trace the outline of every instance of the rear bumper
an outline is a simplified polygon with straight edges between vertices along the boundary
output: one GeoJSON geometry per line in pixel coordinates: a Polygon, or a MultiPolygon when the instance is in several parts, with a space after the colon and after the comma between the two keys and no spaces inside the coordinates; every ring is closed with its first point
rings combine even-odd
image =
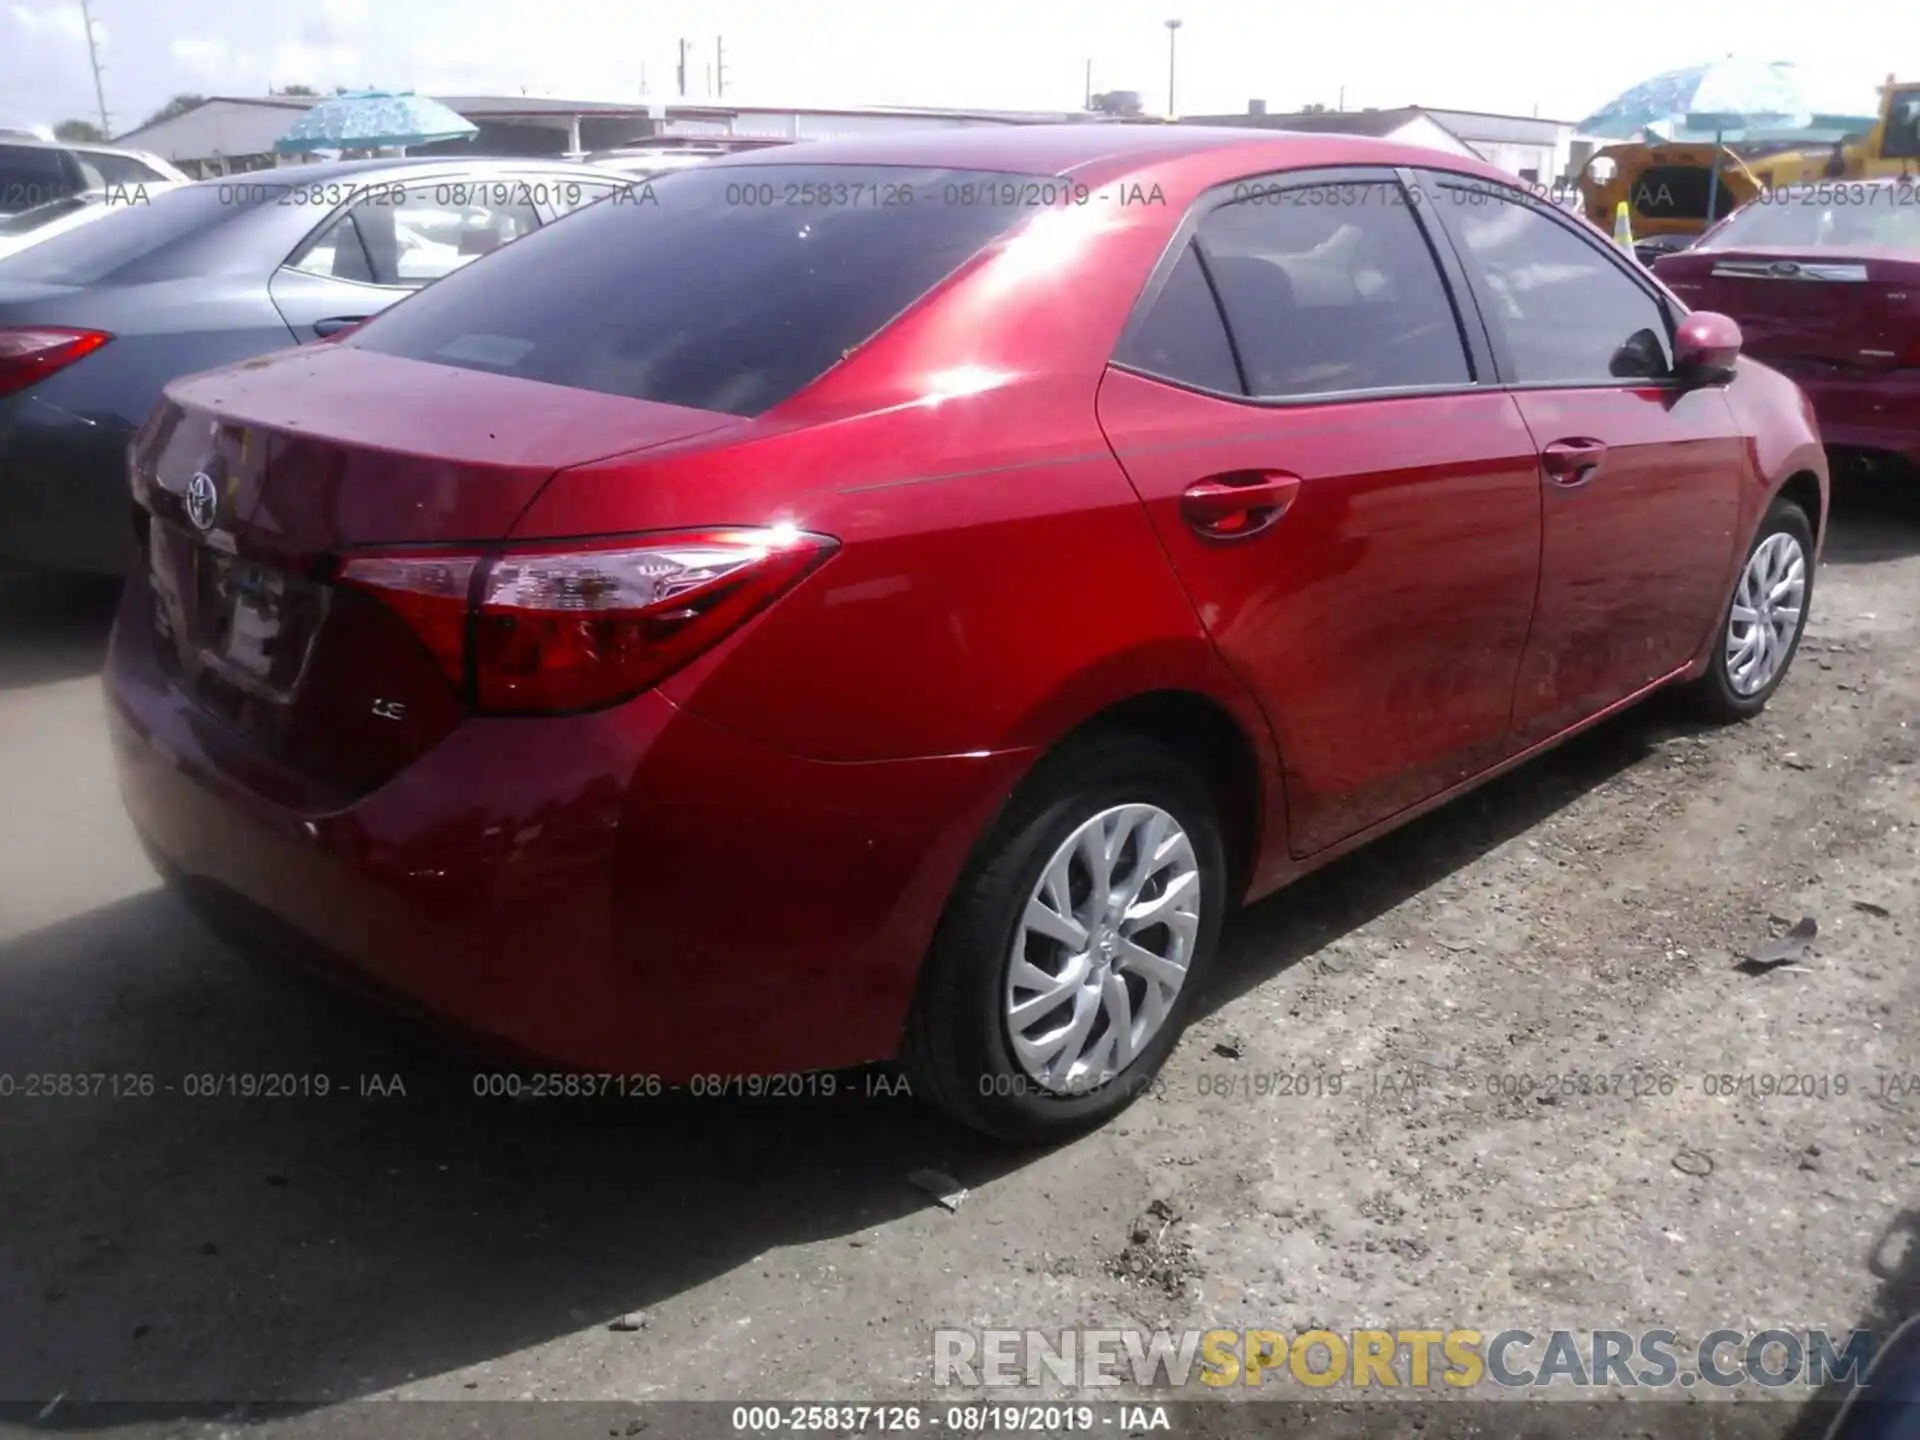
{"type": "Polygon", "coordinates": [[[766,1073],[840,1066],[894,1055],[921,956],[971,844],[1029,759],[1025,752],[867,764],[812,763],[759,745],[684,713],[656,693],[600,714],[544,720],[469,720],[390,783],[341,811],[301,814],[235,784],[227,751],[240,742],[192,707],[150,660],[142,583],[128,586],[106,669],[111,735],[124,802],[142,839],[187,891],[263,921],[248,930],[350,968],[378,989],[517,1051],[580,1069],[655,1075],[672,1084],[697,1074],[766,1073]]]}
{"type": "Polygon", "coordinates": [[[82,416],[51,405],[31,390],[0,399],[0,557],[47,569],[115,575],[125,574],[134,551],[126,454],[135,431],[113,419],[82,416]]]}
{"type": "Polygon", "coordinates": [[[1804,369],[1777,366],[1797,382],[1813,402],[1823,442],[1828,447],[1888,452],[1920,466],[1920,371],[1900,370],[1869,379],[1810,373],[1804,369]]]}

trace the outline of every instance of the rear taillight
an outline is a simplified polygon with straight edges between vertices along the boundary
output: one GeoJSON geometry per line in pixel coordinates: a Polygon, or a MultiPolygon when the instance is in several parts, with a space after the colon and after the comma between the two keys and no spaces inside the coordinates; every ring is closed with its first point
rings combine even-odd
{"type": "Polygon", "coordinates": [[[612,543],[512,547],[487,553],[360,556],[346,563],[340,580],[374,596],[406,620],[445,673],[479,710],[496,713],[546,713],[588,710],[620,702],[660,683],[763,610],[830,555],[836,541],[784,527],[670,533],[612,543]]]}
{"type": "Polygon", "coordinates": [[[1899,363],[1903,367],[1920,367],[1920,335],[1916,335],[1909,343],[1901,357],[1899,363]]]}
{"type": "Polygon", "coordinates": [[[38,383],[48,376],[98,350],[113,338],[109,333],[90,330],[38,326],[30,327],[0,328],[0,396],[17,392],[38,383]]]}

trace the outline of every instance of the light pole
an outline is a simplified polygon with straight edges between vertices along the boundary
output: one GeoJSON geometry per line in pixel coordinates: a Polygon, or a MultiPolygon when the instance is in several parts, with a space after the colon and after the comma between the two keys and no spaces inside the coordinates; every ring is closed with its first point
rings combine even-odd
{"type": "Polygon", "coordinates": [[[1175,64],[1177,31],[1181,28],[1182,20],[1175,18],[1164,21],[1169,34],[1169,86],[1168,117],[1171,121],[1177,114],[1175,102],[1175,64]]]}

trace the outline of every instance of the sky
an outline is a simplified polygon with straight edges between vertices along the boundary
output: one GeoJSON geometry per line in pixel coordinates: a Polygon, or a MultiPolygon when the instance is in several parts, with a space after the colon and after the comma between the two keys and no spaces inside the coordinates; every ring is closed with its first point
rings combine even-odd
{"type": "MultiPolygon", "coordinates": [[[[1811,23],[1805,0],[1692,0],[1688,4],[1528,5],[1505,0],[1453,0],[1447,5],[1390,0],[1325,0],[1307,4],[1252,0],[825,0],[321,0],[279,7],[254,0],[90,0],[112,131],[130,130],[177,92],[251,95],[289,84],[411,89],[430,94],[558,95],[581,99],[678,101],[673,72],[679,37],[690,40],[687,100],[707,100],[716,38],[724,38],[729,103],[780,105],[887,105],[1067,109],[1081,104],[1090,60],[1095,90],[1137,89],[1151,112],[1167,110],[1169,18],[1178,18],[1175,102],[1180,113],[1238,112],[1259,97],[1276,113],[1314,103],[1351,108],[1416,104],[1577,120],[1649,75],[1735,51],[1789,61],[1877,109],[1871,88],[1890,71],[1920,79],[1920,35],[1907,0],[1853,0],[1836,23],[1811,23]]],[[[79,0],[0,0],[0,126],[23,127],[98,116],[79,0]]]]}

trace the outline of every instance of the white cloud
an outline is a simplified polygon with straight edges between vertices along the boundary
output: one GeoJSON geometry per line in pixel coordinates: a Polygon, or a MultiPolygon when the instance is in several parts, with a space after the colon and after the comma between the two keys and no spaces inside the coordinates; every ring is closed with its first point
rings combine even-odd
{"type": "Polygon", "coordinates": [[[173,58],[189,68],[198,72],[224,71],[229,63],[226,44],[218,38],[177,38],[169,43],[169,52],[173,58]]]}
{"type": "MultiPolygon", "coordinates": [[[[8,8],[15,23],[30,34],[49,34],[80,40],[85,39],[85,22],[77,6],[66,6],[37,8],[15,3],[8,8]]],[[[96,20],[95,25],[96,39],[104,36],[104,26],[96,20]]]]}
{"type": "Polygon", "coordinates": [[[353,47],[341,44],[315,45],[295,42],[280,45],[275,49],[270,78],[275,85],[304,84],[320,88],[340,83],[353,83],[354,72],[360,67],[359,54],[353,47]]]}
{"type": "Polygon", "coordinates": [[[369,11],[366,0],[324,0],[322,10],[326,18],[332,25],[341,29],[354,29],[364,25],[369,11]]]}

